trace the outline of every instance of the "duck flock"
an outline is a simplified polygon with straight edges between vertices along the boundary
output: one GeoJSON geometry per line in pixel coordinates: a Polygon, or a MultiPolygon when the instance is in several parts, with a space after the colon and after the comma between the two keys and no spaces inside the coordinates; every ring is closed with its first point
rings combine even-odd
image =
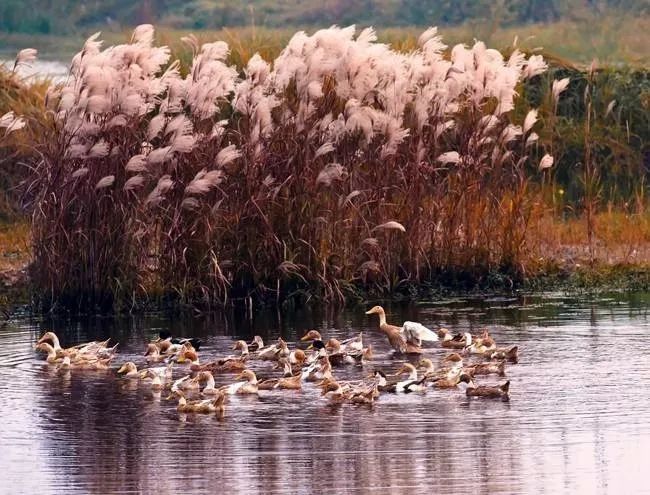
{"type": "MultiPolygon", "coordinates": [[[[144,355],[145,366],[140,368],[133,362],[125,362],[116,370],[121,379],[142,381],[155,392],[169,391],[167,399],[176,399],[179,413],[214,414],[223,417],[228,396],[236,394],[257,394],[261,391],[299,390],[308,382],[320,389],[323,399],[335,404],[347,403],[371,405],[385,394],[425,393],[430,388],[464,391],[467,396],[509,400],[509,380],[499,385],[477,385],[477,377],[488,375],[505,376],[505,365],[518,363],[518,346],[499,348],[487,330],[475,336],[468,332],[454,335],[443,327],[435,332],[418,323],[406,321],[400,326],[387,324],[384,309],[376,305],[365,314],[379,316],[379,330],[385,335],[396,354],[409,356],[412,360],[403,364],[392,374],[376,368],[362,380],[345,382],[336,378],[334,368],[346,366],[367,367],[372,360],[372,348],[364,345],[362,334],[342,341],[332,338],[327,340],[316,330],[309,331],[299,341],[309,347],[291,349],[281,337],[274,344],[266,345],[258,335],[249,343],[239,339],[232,347],[235,354],[204,362],[199,357],[201,341],[195,338],[174,338],[169,332],[161,331],[158,338],[147,345],[144,355]],[[449,351],[437,367],[431,359],[422,356],[428,349],[423,344],[440,347],[449,351]],[[249,366],[252,361],[270,362],[269,373],[277,376],[261,379],[249,366]],[[216,386],[215,375],[236,374],[234,381],[228,385],[216,386]]],[[[79,369],[109,370],[117,355],[117,345],[109,346],[110,340],[89,342],[63,349],[58,338],[53,332],[47,332],[37,342],[36,349],[47,354],[46,362],[60,370],[79,369]]]]}

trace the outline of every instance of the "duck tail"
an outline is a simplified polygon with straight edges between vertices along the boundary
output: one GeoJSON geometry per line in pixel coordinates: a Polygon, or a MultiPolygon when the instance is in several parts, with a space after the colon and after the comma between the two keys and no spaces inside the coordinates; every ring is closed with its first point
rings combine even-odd
{"type": "Polygon", "coordinates": [[[504,384],[500,386],[500,389],[506,394],[510,393],[509,392],[510,382],[509,380],[504,383],[504,384]]]}
{"type": "Polygon", "coordinates": [[[362,352],[362,357],[367,360],[369,360],[373,358],[373,352],[372,345],[369,344],[367,348],[362,352]]]}
{"type": "Polygon", "coordinates": [[[512,346],[507,352],[507,357],[513,362],[518,362],[518,346],[512,346]]]}

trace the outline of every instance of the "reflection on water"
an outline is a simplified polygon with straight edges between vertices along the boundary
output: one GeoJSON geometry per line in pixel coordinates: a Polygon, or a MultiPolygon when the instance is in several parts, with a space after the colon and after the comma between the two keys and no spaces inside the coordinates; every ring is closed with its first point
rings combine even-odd
{"type": "MultiPolygon", "coordinates": [[[[193,335],[203,338],[202,359],[228,353],[232,338],[249,338],[254,332],[273,339],[279,335],[294,343],[307,329],[318,328],[325,336],[344,336],[361,330],[376,350],[375,359],[363,373],[375,365],[389,369],[398,365],[387,344],[362,311],[335,313],[298,313],[282,318],[275,313],[249,321],[236,314],[198,319],[169,320],[155,316],[127,320],[95,319],[79,322],[22,319],[0,330],[0,419],[2,491],[36,493],[178,492],[263,493],[343,493],[354,492],[465,493],[630,493],[645,487],[645,455],[650,449],[650,366],[645,349],[648,333],[648,294],[579,300],[558,296],[456,300],[391,309],[388,321],[415,319],[433,328],[442,325],[459,330],[488,326],[499,344],[520,344],[522,363],[506,369],[512,383],[510,402],[469,400],[459,392],[431,391],[424,396],[383,396],[373,408],[346,406],[333,408],[324,403],[310,384],[301,391],[263,392],[258,398],[234,396],[227,407],[227,417],[222,422],[212,416],[179,418],[173,403],[115,377],[114,371],[56,373],[33,351],[33,343],[46,328],[62,336],[63,345],[110,337],[120,341],[120,361],[132,359],[141,364],[144,343],[164,327],[179,335],[193,335]]],[[[337,373],[343,378],[359,378],[363,372],[350,367],[337,373]]],[[[268,367],[260,363],[253,366],[260,375],[268,375],[268,367]]],[[[440,349],[432,349],[434,358],[443,354],[440,349]]]]}
{"type": "MultiPolygon", "coordinates": [[[[64,82],[68,75],[69,65],[60,61],[54,60],[48,60],[38,59],[28,64],[21,64],[17,69],[17,74],[28,81],[36,79],[47,79],[55,83],[64,82]]],[[[10,58],[16,54],[5,57],[6,53],[0,56],[0,66],[4,65],[9,70],[13,69],[14,59],[10,58]]]]}

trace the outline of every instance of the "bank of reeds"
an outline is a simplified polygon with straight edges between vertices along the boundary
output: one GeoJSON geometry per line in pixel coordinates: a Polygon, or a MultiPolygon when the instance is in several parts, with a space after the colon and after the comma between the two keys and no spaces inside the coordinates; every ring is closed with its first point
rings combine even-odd
{"type": "Polygon", "coordinates": [[[529,174],[552,165],[552,158],[538,148],[535,109],[518,122],[511,120],[517,89],[523,80],[541,76],[547,66],[540,56],[527,57],[515,50],[508,58],[478,42],[470,48],[458,45],[444,57],[445,47],[434,28],[422,34],[417,51],[400,54],[375,41],[374,31],[331,28],[309,36],[298,32],[272,64],[253,55],[242,73],[225,63],[229,47],[223,42],[200,44],[193,36],[185,40],[194,54],[189,72],[183,77],[167,48],[153,46],[153,28],[137,27],[130,43],[103,50],[94,36],[73,59],[69,82],[47,97],[56,121],[51,136],[46,140],[29,189],[35,193],[33,213],[34,260],[33,277],[45,304],[111,307],[161,295],[198,306],[224,303],[231,297],[282,300],[308,290],[332,301],[343,300],[349,283],[389,291],[405,281],[424,281],[444,271],[482,272],[497,269],[519,274],[529,220],[536,213],[538,196],[530,188],[529,174]]]}

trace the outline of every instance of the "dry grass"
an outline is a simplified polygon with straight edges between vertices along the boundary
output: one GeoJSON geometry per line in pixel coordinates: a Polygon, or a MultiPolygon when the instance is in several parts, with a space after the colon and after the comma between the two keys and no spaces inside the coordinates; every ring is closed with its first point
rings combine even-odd
{"type": "Polygon", "coordinates": [[[543,219],[531,231],[531,239],[539,248],[536,255],[569,267],[577,265],[588,266],[593,264],[600,265],[650,265],[650,215],[645,211],[630,213],[613,210],[596,213],[594,220],[594,255],[592,260],[588,240],[588,228],[586,218],[570,217],[565,221],[553,220],[550,216],[543,219]]]}
{"type": "Polygon", "coordinates": [[[18,222],[20,223],[4,224],[0,225],[0,273],[4,273],[24,269],[28,266],[31,260],[30,237],[31,233],[29,223],[25,222],[18,222]]]}
{"type": "MultiPolygon", "coordinates": [[[[279,36],[251,30],[246,41],[223,32],[235,46],[229,54],[224,44],[204,44],[200,38],[188,38],[189,49],[173,50],[185,63],[170,66],[168,51],[152,45],[150,28],[140,27],[131,42],[103,52],[92,38],[74,60],[71,80],[50,98],[52,121],[45,127],[28,189],[33,197],[34,280],[47,305],[112,308],[162,294],[182,303],[200,306],[222,304],[234,297],[282,300],[306,289],[331,301],[343,301],[347,284],[362,285],[377,292],[389,292],[404,283],[422,283],[443,273],[460,272],[477,277],[498,270],[516,277],[528,275],[546,251],[557,257],[571,247],[571,224],[557,223],[544,206],[552,174],[538,171],[541,157],[557,142],[535,140],[536,130],[554,136],[559,94],[542,94],[538,115],[513,106],[524,79],[544,71],[539,59],[514,53],[509,60],[479,44],[447,50],[429,32],[423,50],[399,53],[373,42],[370,31],[354,37],[347,31],[335,29],[292,39],[272,67],[249,48],[264,45],[268,54],[277,53],[279,36]]],[[[589,260],[631,259],[646,240],[607,230],[592,214],[589,260]],[[634,249],[620,253],[613,241],[617,236],[634,249]],[[608,250],[593,249],[598,240],[612,238],[608,250]]],[[[607,229],[624,222],[612,216],[607,229]]],[[[584,141],[593,138],[587,126],[584,141]]]]}

